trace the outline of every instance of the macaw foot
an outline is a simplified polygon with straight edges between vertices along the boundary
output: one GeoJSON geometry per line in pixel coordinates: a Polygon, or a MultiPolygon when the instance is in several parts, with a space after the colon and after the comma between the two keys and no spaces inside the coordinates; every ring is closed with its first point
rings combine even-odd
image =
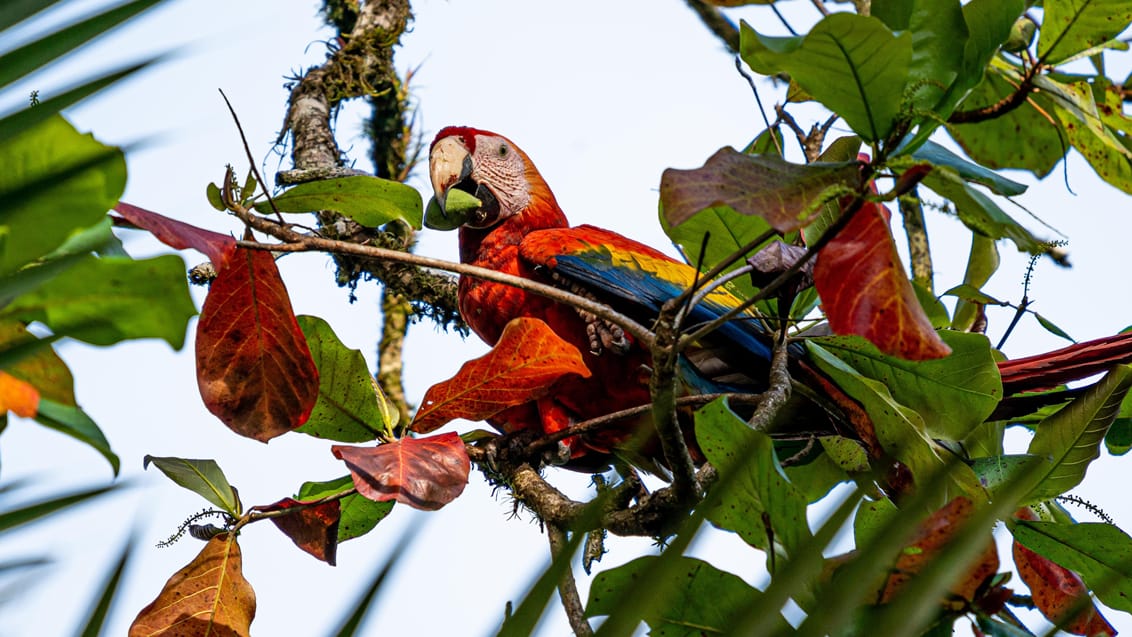
{"type": "MultiPolygon", "coordinates": [[[[576,311],[585,323],[591,353],[597,356],[608,350],[612,351],[617,354],[624,354],[629,351],[631,344],[620,326],[584,310],[576,308],[576,311]]],[[[555,272],[551,272],[551,277],[558,286],[572,293],[594,301],[598,301],[597,297],[583,287],[564,278],[555,272]]]]}

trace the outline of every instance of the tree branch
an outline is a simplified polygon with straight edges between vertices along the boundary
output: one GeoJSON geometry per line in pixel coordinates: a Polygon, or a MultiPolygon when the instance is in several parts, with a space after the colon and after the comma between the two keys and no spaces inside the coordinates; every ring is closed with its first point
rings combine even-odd
{"type": "MultiPolygon", "coordinates": [[[[568,564],[558,585],[558,589],[561,601],[571,627],[577,637],[592,637],[594,633],[585,616],[584,607],[580,599],[576,583],[571,566],[568,564]]],[[[546,529],[550,546],[552,559],[559,559],[566,547],[567,539],[565,531],[561,528],[552,524],[547,524],[546,529]]]]}
{"type": "Polygon", "coordinates": [[[686,0],[688,5],[699,17],[703,23],[726,47],[731,54],[738,54],[740,41],[739,30],[717,7],[702,0],[686,0]]]}

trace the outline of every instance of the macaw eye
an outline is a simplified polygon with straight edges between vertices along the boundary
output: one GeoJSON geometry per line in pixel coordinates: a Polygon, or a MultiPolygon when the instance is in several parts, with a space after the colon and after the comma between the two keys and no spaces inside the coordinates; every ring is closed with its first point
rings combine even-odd
{"type": "Polygon", "coordinates": [[[508,149],[507,145],[506,144],[502,144],[499,149],[499,153],[500,157],[503,157],[507,155],[508,149]]]}

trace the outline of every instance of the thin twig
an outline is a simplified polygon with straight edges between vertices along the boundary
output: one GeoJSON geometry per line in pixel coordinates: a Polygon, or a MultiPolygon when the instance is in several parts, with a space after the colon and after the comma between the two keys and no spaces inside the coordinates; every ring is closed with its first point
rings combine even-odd
{"type": "MultiPolygon", "coordinates": [[[[571,565],[567,564],[561,579],[558,584],[559,595],[572,630],[577,637],[592,637],[594,633],[585,616],[585,609],[580,599],[576,583],[571,565]]],[[[565,531],[556,525],[547,523],[546,529],[553,560],[562,559],[569,560],[570,556],[562,556],[567,546],[567,539],[565,531]]]]}
{"type": "MultiPolygon", "coordinates": [[[[249,163],[249,167],[255,176],[280,224],[285,223],[271,195],[261,174],[256,166],[255,160],[251,152],[249,144],[241,123],[232,105],[223,90],[218,89],[229,111],[236,126],[249,163]]],[[[249,197],[247,193],[242,193],[245,198],[249,197]]]]}
{"type": "Polygon", "coordinates": [[[747,73],[743,67],[743,61],[739,56],[735,56],[735,61],[736,69],[747,82],[751,89],[756,101],[761,116],[767,131],[770,135],[779,156],[783,156],[784,152],[778,137],[772,129],[772,125],[767,115],[758,90],[754,77],[747,73]]]}
{"type": "Polygon", "coordinates": [[[277,252],[308,252],[312,251],[354,255],[437,269],[513,286],[590,312],[601,318],[619,325],[647,347],[653,343],[655,337],[649,330],[631,319],[613,310],[606,305],[546,284],[489,269],[432,258],[390,249],[362,245],[301,234],[259,216],[237,211],[237,215],[250,226],[284,242],[280,244],[263,244],[253,241],[236,241],[240,247],[277,252]]]}
{"type": "Polygon", "coordinates": [[[719,38],[732,54],[738,54],[740,41],[739,31],[734,24],[716,7],[702,0],[686,0],[689,7],[696,12],[706,27],[719,38]]]}
{"type": "Polygon", "coordinates": [[[342,491],[331,494],[315,500],[300,503],[284,509],[277,509],[269,511],[258,510],[254,507],[248,510],[231,528],[231,532],[235,533],[248,524],[262,520],[276,518],[297,513],[301,511],[344,498],[357,493],[356,488],[351,487],[342,491]]]}
{"type": "Polygon", "coordinates": [[[830,15],[830,11],[826,8],[821,0],[811,0],[811,2],[824,17],[830,15]]]}

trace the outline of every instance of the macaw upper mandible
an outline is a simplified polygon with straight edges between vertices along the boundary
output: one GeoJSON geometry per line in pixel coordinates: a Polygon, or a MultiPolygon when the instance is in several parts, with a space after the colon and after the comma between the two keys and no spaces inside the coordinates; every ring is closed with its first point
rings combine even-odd
{"type": "MultiPolygon", "coordinates": [[[[430,149],[430,176],[441,215],[446,210],[450,193],[459,189],[479,199],[479,206],[447,225],[458,226],[461,262],[548,283],[603,302],[647,325],[665,301],[678,295],[695,280],[694,269],[650,247],[613,232],[588,225],[571,227],[550,189],[526,153],[502,135],[465,127],[451,127],[441,130],[430,149]]],[[[467,324],[489,345],[496,343],[506,323],[518,317],[539,318],[548,324],[559,336],[579,349],[592,377],[564,379],[547,398],[509,410],[491,423],[506,432],[534,426],[551,433],[578,421],[649,403],[650,353],[621,328],[572,307],[511,286],[462,275],[459,284],[459,308],[467,324]]],[[[765,384],[765,380],[735,371],[741,368],[765,371],[771,342],[754,320],[733,321],[720,331],[718,339],[686,355],[684,376],[698,390],[765,384]]],[[[569,441],[574,457],[593,451],[606,452],[629,432],[645,425],[636,421],[617,431],[569,441]]],[[[698,324],[716,317],[740,301],[723,291],[713,293],[695,307],[685,323],[698,324]]]]}

